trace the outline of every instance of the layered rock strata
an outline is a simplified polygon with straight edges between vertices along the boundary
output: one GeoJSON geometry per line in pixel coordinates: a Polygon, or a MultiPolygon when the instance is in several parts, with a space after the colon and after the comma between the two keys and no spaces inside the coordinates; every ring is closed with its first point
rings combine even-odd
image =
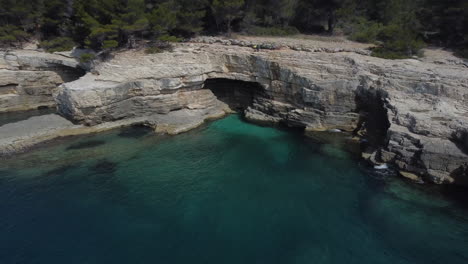
{"type": "Polygon", "coordinates": [[[192,44],[181,44],[171,53],[147,55],[142,52],[125,52],[118,54],[113,60],[97,65],[97,74],[89,74],[76,81],[62,85],[56,97],[61,113],[73,120],[88,125],[94,125],[112,121],[152,115],[162,115],[183,109],[188,113],[205,109],[216,112],[227,110],[226,105],[216,97],[215,87],[204,87],[207,80],[233,80],[257,83],[262,91],[254,94],[251,102],[245,111],[246,118],[266,123],[283,123],[312,130],[336,129],[352,131],[368,143],[363,156],[374,162],[384,162],[393,164],[406,175],[416,175],[428,181],[438,183],[466,183],[468,178],[467,132],[468,128],[468,69],[462,63],[420,61],[411,59],[394,61],[375,58],[352,52],[329,53],[325,52],[304,52],[287,49],[255,52],[250,48],[220,44],[192,44]]]}
{"type": "MultiPolygon", "coordinates": [[[[304,50],[288,47],[277,50],[262,49],[259,53],[234,41],[227,43],[215,42],[179,44],[173,52],[149,55],[143,52],[129,51],[116,54],[114,59],[98,64],[94,71],[77,80],[63,84],[57,89],[57,85],[77,78],[78,63],[73,58],[30,51],[5,52],[0,54],[0,111],[20,110],[57,104],[61,114],[75,123],[61,120],[58,130],[39,127],[34,135],[17,136],[11,133],[14,125],[0,127],[1,131],[10,133],[10,139],[3,138],[0,148],[11,153],[46,139],[64,135],[92,132],[120,126],[143,123],[155,127],[155,131],[176,134],[198,126],[206,119],[219,117],[235,108],[243,108],[247,119],[268,124],[281,123],[314,131],[336,129],[350,131],[363,139],[363,157],[375,163],[391,163],[407,177],[438,183],[468,184],[468,70],[466,61],[450,58],[393,61],[375,58],[344,49],[335,53],[323,49],[304,50]],[[239,89],[233,82],[245,82],[239,89]],[[55,103],[50,99],[54,93],[55,103]]],[[[33,118],[15,126],[31,127],[39,126],[33,118]]]]}
{"type": "Polygon", "coordinates": [[[0,52],[0,112],[6,112],[27,110],[34,109],[41,107],[54,107],[56,104],[52,95],[60,84],[77,79],[85,73],[79,66],[79,64],[74,58],[66,57],[61,55],[25,50],[20,50],[16,51],[10,51],[0,52]]]}

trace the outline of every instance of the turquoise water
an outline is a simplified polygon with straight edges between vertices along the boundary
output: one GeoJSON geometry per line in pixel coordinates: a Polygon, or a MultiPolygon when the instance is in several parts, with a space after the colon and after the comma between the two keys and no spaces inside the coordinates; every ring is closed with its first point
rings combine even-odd
{"type": "Polygon", "coordinates": [[[373,173],[358,165],[358,161],[332,144],[318,144],[297,132],[257,126],[243,122],[238,116],[231,116],[194,131],[174,137],[156,136],[144,129],[133,128],[94,135],[60,140],[24,155],[2,161],[0,172],[0,263],[217,263],[422,263],[468,263],[468,211],[454,200],[448,199],[433,188],[413,185],[392,177],[373,173]]]}

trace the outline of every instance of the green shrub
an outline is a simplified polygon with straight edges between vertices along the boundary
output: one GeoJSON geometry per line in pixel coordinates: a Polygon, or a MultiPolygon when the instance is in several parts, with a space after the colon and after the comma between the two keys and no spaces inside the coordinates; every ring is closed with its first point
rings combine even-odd
{"type": "Polygon", "coordinates": [[[383,47],[377,47],[372,49],[372,56],[387,59],[405,59],[409,57],[405,54],[401,52],[389,50],[383,47]]]}
{"type": "Polygon", "coordinates": [[[85,53],[81,54],[81,55],[79,59],[80,62],[85,63],[91,62],[91,61],[95,59],[95,55],[91,53],[85,53]]]}
{"type": "Polygon", "coordinates": [[[16,41],[18,39],[13,35],[1,35],[0,38],[0,42],[5,43],[11,43],[16,41]]]}
{"type": "Polygon", "coordinates": [[[119,43],[115,40],[104,40],[102,44],[102,49],[110,49],[118,47],[119,43]]]}
{"type": "Polygon", "coordinates": [[[164,50],[158,47],[151,46],[153,47],[149,47],[145,49],[145,53],[148,54],[153,54],[160,53],[164,52],[164,50]]]}
{"type": "Polygon", "coordinates": [[[172,42],[160,40],[161,38],[160,36],[159,40],[156,41],[151,44],[145,51],[146,54],[150,54],[161,53],[165,51],[170,51],[170,53],[173,49],[173,45],[170,43],[172,42]]]}
{"type": "Polygon", "coordinates": [[[30,35],[17,27],[12,25],[7,25],[3,26],[0,26],[0,44],[6,45],[10,45],[16,42],[21,42],[27,40],[28,36],[30,35]]]}
{"type": "Polygon", "coordinates": [[[298,29],[294,27],[268,27],[252,26],[246,30],[246,33],[251,35],[264,36],[283,36],[299,34],[300,33],[298,29]]]}
{"type": "Polygon", "coordinates": [[[350,31],[350,39],[358,42],[367,43],[376,43],[378,36],[383,28],[382,24],[367,20],[364,18],[358,18],[354,23],[348,26],[348,30],[350,31]]]}
{"type": "Polygon", "coordinates": [[[384,27],[380,32],[377,37],[379,41],[383,41],[381,45],[373,50],[372,55],[378,57],[389,59],[402,59],[411,57],[415,55],[423,55],[419,52],[425,45],[423,41],[419,39],[417,33],[405,28],[403,25],[395,24],[391,24],[384,27]]]}
{"type": "Polygon", "coordinates": [[[178,42],[182,41],[182,39],[175,36],[167,35],[163,35],[159,37],[158,40],[164,42],[178,42]]]}
{"type": "Polygon", "coordinates": [[[75,44],[71,38],[65,37],[59,37],[46,41],[41,41],[39,45],[40,47],[45,49],[47,51],[52,53],[53,52],[69,51],[72,50],[75,45],[75,44]]]}

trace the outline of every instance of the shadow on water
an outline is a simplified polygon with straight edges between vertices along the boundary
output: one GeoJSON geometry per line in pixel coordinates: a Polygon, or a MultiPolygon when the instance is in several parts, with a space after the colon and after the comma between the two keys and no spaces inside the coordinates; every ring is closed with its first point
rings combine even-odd
{"type": "Polygon", "coordinates": [[[457,205],[462,208],[468,211],[468,187],[449,185],[445,185],[443,186],[439,186],[440,192],[443,196],[452,201],[457,205]]]}
{"type": "Polygon", "coordinates": [[[393,177],[397,176],[395,175],[390,172],[381,172],[367,166],[367,164],[360,164],[360,170],[368,177],[365,177],[365,182],[370,187],[368,188],[374,192],[380,192],[384,191],[386,186],[387,186],[387,181],[389,177],[393,177]]]}
{"type": "Polygon", "coordinates": [[[122,128],[120,132],[118,134],[119,137],[127,138],[131,138],[138,139],[147,135],[153,131],[151,128],[144,126],[132,126],[130,127],[122,128]]]}
{"type": "Polygon", "coordinates": [[[91,140],[89,141],[81,142],[73,144],[66,148],[66,150],[75,150],[84,149],[93,148],[106,144],[106,142],[102,140],[91,140]]]}

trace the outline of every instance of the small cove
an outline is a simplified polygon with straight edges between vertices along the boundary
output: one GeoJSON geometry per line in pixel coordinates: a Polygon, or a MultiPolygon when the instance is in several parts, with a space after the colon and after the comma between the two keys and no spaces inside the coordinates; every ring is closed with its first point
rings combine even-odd
{"type": "Polygon", "coordinates": [[[191,132],[172,137],[153,134],[144,128],[129,128],[92,135],[62,139],[33,151],[3,161],[0,170],[0,263],[331,263],[468,263],[468,210],[458,203],[424,186],[416,186],[394,177],[378,175],[364,168],[353,156],[332,144],[320,144],[296,132],[248,124],[235,114],[191,132]]]}

